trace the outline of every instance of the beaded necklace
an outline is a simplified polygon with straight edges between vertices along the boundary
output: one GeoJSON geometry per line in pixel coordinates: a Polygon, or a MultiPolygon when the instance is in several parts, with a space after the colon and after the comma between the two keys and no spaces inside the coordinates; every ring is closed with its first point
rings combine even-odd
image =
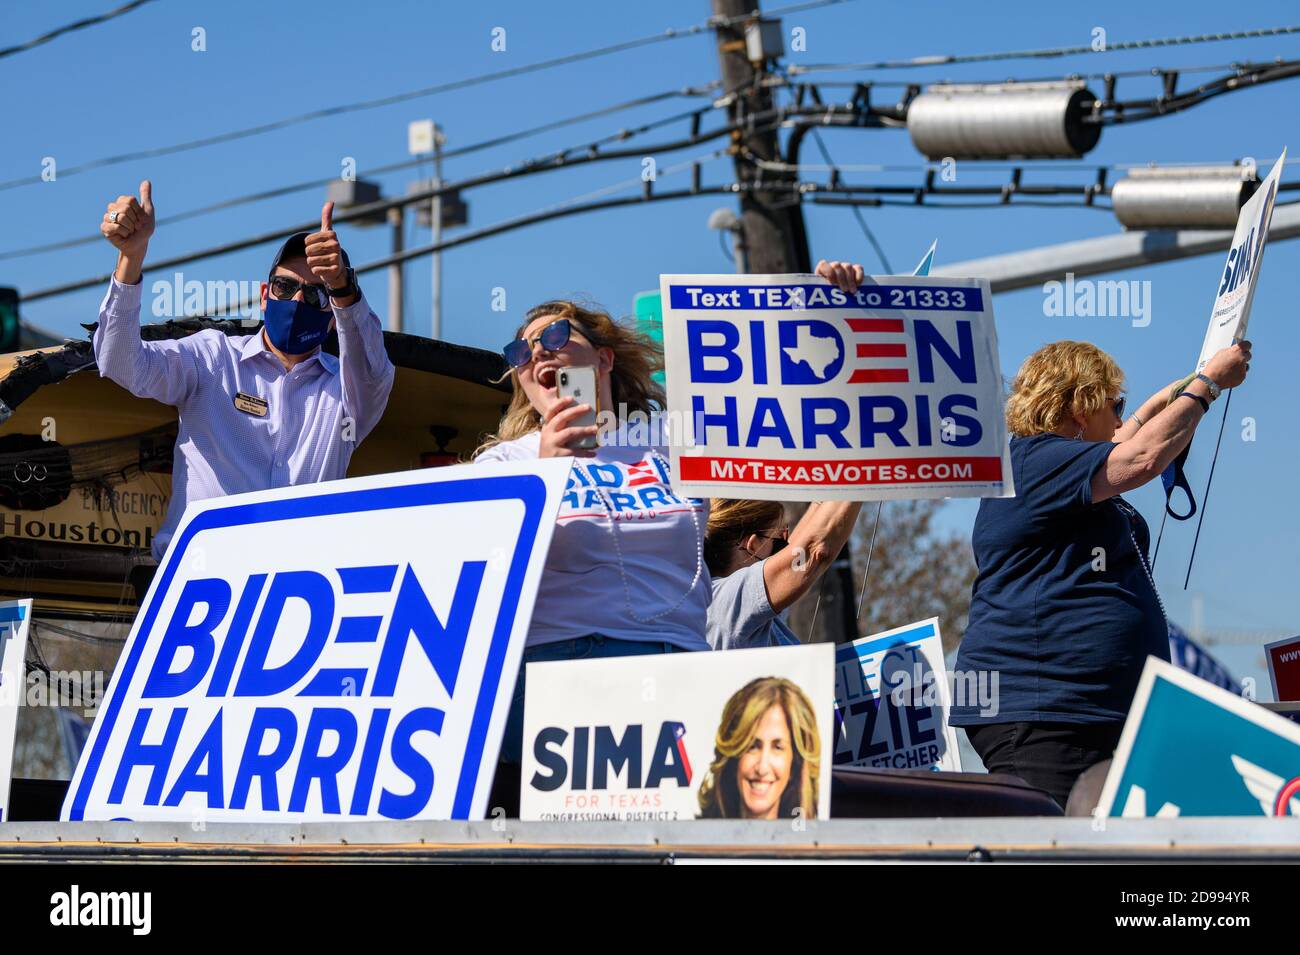
{"type": "MultiPolygon", "coordinates": [[[[618,566],[624,589],[626,606],[630,617],[641,623],[651,623],[674,612],[681,607],[698,585],[702,577],[704,564],[703,553],[704,535],[697,512],[697,508],[693,504],[689,508],[697,539],[697,561],[694,575],[691,584],[678,600],[673,605],[658,613],[647,617],[640,616],[633,607],[631,597],[631,590],[621,549],[620,536],[615,526],[616,522],[611,505],[602,488],[593,486],[607,520],[608,529],[613,539],[618,566]]],[[[651,450],[650,454],[653,460],[661,466],[661,474],[668,473],[669,465],[657,450],[651,450]]]]}

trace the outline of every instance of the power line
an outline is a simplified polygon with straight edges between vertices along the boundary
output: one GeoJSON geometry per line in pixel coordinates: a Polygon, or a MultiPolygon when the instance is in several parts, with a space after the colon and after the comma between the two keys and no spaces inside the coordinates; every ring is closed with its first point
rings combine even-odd
{"type": "MultiPolygon", "coordinates": [[[[713,29],[719,22],[728,23],[750,18],[750,17],[712,18],[704,23],[682,28],[670,28],[662,32],[584,51],[377,98],[332,106],[273,121],[179,143],[106,157],[59,169],[59,175],[64,177],[95,169],[148,158],[156,158],[247,138],[322,119],[393,105],[411,100],[455,91],[617,53],[661,42],[702,34],[713,29]]],[[[811,0],[769,12],[769,16],[851,2],[855,0],[811,0]]],[[[0,181],[0,191],[41,182],[41,175],[0,181]]]]}
{"type": "Polygon", "coordinates": [[[1176,93],[1173,88],[1177,73],[1166,75],[1166,92],[1158,98],[1133,101],[1114,101],[1111,81],[1100,105],[1103,111],[1099,115],[1084,117],[1083,121],[1104,125],[1112,125],[1161,117],[1190,108],[1222,95],[1260,85],[1300,76],[1300,60],[1289,60],[1242,69],[1232,74],[1201,85],[1182,93],[1176,93]]]}
{"type": "MultiPolygon", "coordinates": [[[[893,270],[882,247],[863,216],[860,205],[853,205],[852,211],[858,223],[869,243],[875,251],[885,269],[885,274],[893,274],[893,270]]],[[[814,140],[833,175],[838,179],[839,172],[819,131],[815,127],[812,131],[814,140]]]]}
{"type": "Polygon", "coordinates": [[[839,197],[832,195],[817,194],[808,198],[813,204],[852,207],[899,207],[942,210],[1034,207],[1041,208],[1079,208],[1110,212],[1110,207],[1084,201],[1054,201],[1023,199],[1006,202],[1000,200],[984,201],[945,201],[941,202],[898,200],[864,197],[839,197]]]}
{"type": "MultiPolygon", "coordinates": [[[[1171,73],[1187,74],[1233,70],[1256,67],[1267,61],[1236,61],[1231,63],[1209,64],[1173,67],[1151,67],[1095,73],[1071,72],[1063,76],[1059,75],[1014,78],[1015,83],[1035,83],[1058,82],[1062,80],[1102,80],[1110,78],[1128,78],[1157,77],[1171,73]]],[[[815,86],[827,88],[893,88],[904,89],[915,86],[925,87],[939,85],[947,85],[959,82],[964,85],[997,85],[1007,83],[1008,79],[1003,76],[986,80],[968,79],[956,81],[946,77],[903,80],[817,80],[815,86]]]]}
{"type": "MultiPolygon", "coordinates": [[[[700,184],[698,167],[726,155],[728,150],[721,149],[679,163],[661,170],[657,176],[669,176],[693,167],[694,180],[690,188],[668,192],[653,192],[652,183],[645,182],[640,176],[612,184],[558,203],[475,230],[465,231],[452,238],[418,247],[411,247],[367,264],[355,266],[355,272],[360,275],[478,241],[523,227],[573,215],[654,201],[679,199],[712,194],[738,192],[735,186],[704,187],[700,184]],[[610,199],[608,195],[637,186],[642,187],[642,195],[610,199]]],[[[253,305],[257,298],[246,298],[237,303],[228,303],[225,314],[239,313],[253,305]]],[[[187,319],[215,316],[207,315],[187,315],[187,319]]]]}
{"type": "Polygon", "coordinates": [[[133,0],[103,14],[81,19],[57,28],[23,43],[0,49],[0,59],[36,48],[66,34],[115,19],[154,0],[133,0]]]}
{"type": "Polygon", "coordinates": [[[1095,53],[1104,53],[1286,35],[1300,33],[1300,25],[1179,37],[1157,38],[1106,44],[1102,49],[1095,49],[1090,45],[959,55],[946,54],[919,56],[904,60],[892,60],[847,64],[829,64],[791,65],[788,71],[792,74],[870,70],[903,69],[929,66],[1001,61],[1016,59],[1031,59],[1052,58],[1095,53]]]}
{"type": "MultiPolygon", "coordinates": [[[[793,117],[828,117],[844,111],[844,107],[812,107],[780,108],[752,115],[742,122],[733,122],[705,132],[696,132],[686,138],[642,148],[591,152],[573,155],[568,151],[537,160],[512,166],[500,171],[409,193],[403,197],[365,204],[338,212],[333,216],[336,224],[370,217],[396,207],[418,204],[434,197],[528,175],[597,162],[630,157],[642,158],[656,153],[676,151],[726,136],[742,128],[749,129],[752,124],[771,124],[762,128],[774,128],[793,117]]],[[[312,220],[286,228],[282,228],[151,263],[152,269],[165,269],[282,240],[288,233],[313,230],[320,220],[312,220]]],[[[35,291],[21,297],[19,301],[25,303],[101,285],[109,280],[111,272],[35,291]]]]}
{"type": "MultiPolygon", "coordinates": [[[[1178,70],[1161,73],[1162,91],[1157,97],[1129,100],[1116,99],[1117,74],[1106,75],[1105,89],[1100,98],[1095,100],[1089,112],[1080,119],[1081,123],[1098,127],[1143,121],[1177,113],[1223,95],[1300,76],[1300,60],[1278,60],[1269,63],[1238,65],[1231,73],[1182,92],[1177,92],[1178,70]]],[[[919,85],[909,83],[906,94],[895,106],[875,107],[869,101],[871,83],[857,84],[852,104],[867,117],[858,125],[906,126],[911,104],[920,91],[919,85]]],[[[801,102],[809,92],[820,103],[821,97],[816,84],[797,84],[796,102],[801,102]]],[[[1012,80],[999,86],[1012,87],[1019,81],[1012,80]]]]}
{"type": "MultiPolygon", "coordinates": [[[[650,190],[634,196],[603,198],[588,202],[579,197],[475,230],[466,231],[438,243],[408,248],[354,268],[359,275],[482,240],[521,228],[575,215],[661,201],[673,201],[708,195],[738,195],[750,188],[774,189],[773,183],[733,182],[718,186],[705,186],[694,182],[690,188],[662,192],[650,190]]],[[[852,192],[854,187],[824,187],[803,183],[776,184],[776,188],[788,187],[792,192],[811,196],[812,202],[841,205],[904,206],[912,208],[1008,207],[1004,202],[980,203],[921,204],[910,201],[895,201],[860,197],[852,192]]],[[[726,155],[724,149],[708,155],[684,162],[660,173],[664,175],[726,155]]],[[[1084,203],[1022,201],[1009,204],[1015,206],[1083,207],[1084,203]]],[[[625,188],[642,182],[638,179],[616,184],[588,195],[601,195],[617,188],[625,188]]],[[[249,305],[248,301],[228,307],[233,310],[249,305]]]]}
{"type": "MultiPolygon", "coordinates": [[[[669,91],[641,97],[442,152],[444,159],[471,154],[613,113],[677,97],[704,95],[721,84],[716,82],[700,87],[669,91]]],[[[324,187],[335,181],[336,177],[303,181],[226,199],[158,219],[157,226],[198,218],[215,212],[324,187]]],[[[714,107],[709,107],[674,114],[630,128],[626,127],[600,138],[564,151],[571,152],[594,149],[613,142],[625,141],[651,130],[700,115],[714,107]]],[[[21,249],[0,252],[0,261],[98,243],[103,238],[97,233],[21,249]]],[[[381,175],[415,167],[427,162],[427,155],[361,171],[356,174],[360,177],[381,175]]]]}

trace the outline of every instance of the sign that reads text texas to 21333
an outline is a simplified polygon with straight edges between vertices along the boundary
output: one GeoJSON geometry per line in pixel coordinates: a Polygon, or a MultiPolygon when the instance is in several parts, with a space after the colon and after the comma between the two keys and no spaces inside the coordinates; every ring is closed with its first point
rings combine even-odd
{"type": "Polygon", "coordinates": [[[540,574],[570,464],[559,460],[419,470],[202,501],[187,509],[133,627],[64,802],[63,819],[282,821],[482,818],[540,574]]]}
{"type": "Polygon", "coordinates": [[[930,497],[1009,496],[1014,493],[1003,418],[1002,385],[989,286],[985,280],[897,276],[870,278],[851,296],[812,275],[661,275],[668,407],[686,441],[671,448],[675,491],[689,495],[801,500],[835,499],[868,500],[930,497]]]}

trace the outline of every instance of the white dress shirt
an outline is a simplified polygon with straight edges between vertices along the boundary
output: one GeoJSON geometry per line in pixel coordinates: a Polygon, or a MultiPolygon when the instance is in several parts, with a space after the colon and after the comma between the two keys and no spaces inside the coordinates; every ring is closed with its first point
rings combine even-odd
{"type": "MultiPolygon", "coordinates": [[[[101,307],[93,344],[99,372],[133,394],[175,406],[179,412],[179,431],[175,446],[171,500],[166,518],[153,542],[153,555],[160,559],[189,501],[277,487],[344,478],[352,452],[383,416],[396,372],[385,350],[381,323],[362,296],[350,307],[333,307],[339,342],[339,358],[319,351],[289,370],[266,347],[261,333],[232,337],[212,328],[175,340],[142,341],[139,322],[143,284],[125,285],[113,279],[101,307]],[[235,403],[239,393],[266,402],[264,415],[240,409],[235,403]]],[[[259,402],[240,401],[245,408],[261,408],[259,402]]]]}

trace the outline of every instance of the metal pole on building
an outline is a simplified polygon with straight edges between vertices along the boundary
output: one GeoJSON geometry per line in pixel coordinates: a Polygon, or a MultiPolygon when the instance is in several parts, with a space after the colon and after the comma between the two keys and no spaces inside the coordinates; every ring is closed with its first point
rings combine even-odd
{"type": "MultiPolygon", "coordinates": [[[[389,287],[388,318],[388,330],[396,332],[403,332],[403,303],[404,299],[403,276],[403,263],[397,262],[388,267],[389,287]]],[[[388,210],[388,219],[391,229],[391,250],[394,255],[401,253],[404,247],[404,206],[396,206],[388,210]]]]}
{"type": "MultiPolygon", "coordinates": [[[[441,252],[434,251],[431,260],[431,292],[432,302],[431,325],[431,338],[439,341],[442,337],[442,321],[441,296],[442,274],[441,252]]],[[[445,139],[441,128],[435,125],[433,142],[434,168],[433,188],[439,188],[442,183],[442,149],[445,139]]],[[[442,195],[435,195],[431,201],[432,244],[436,247],[442,240],[442,195]]]]}
{"type": "MultiPolygon", "coordinates": [[[[413,183],[411,189],[438,188],[442,183],[442,148],[446,140],[442,129],[430,119],[412,121],[408,126],[408,151],[413,156],[419,157],[432,155],[434,166],[434,178],[427,183],[413,183]]],[[[441,254],[434,250],[431,254],[431,322],[430,337],[439,340],[442,336],[441,305],[441,254]]],[[[435,249],[442,240],[443,210],[442,196],[436,195],[430,199],[429,207],[433,245],[435,249]]],[[[422,216],[417,205],[417,226],[423,224],[420,220],[422,216]]]]}

